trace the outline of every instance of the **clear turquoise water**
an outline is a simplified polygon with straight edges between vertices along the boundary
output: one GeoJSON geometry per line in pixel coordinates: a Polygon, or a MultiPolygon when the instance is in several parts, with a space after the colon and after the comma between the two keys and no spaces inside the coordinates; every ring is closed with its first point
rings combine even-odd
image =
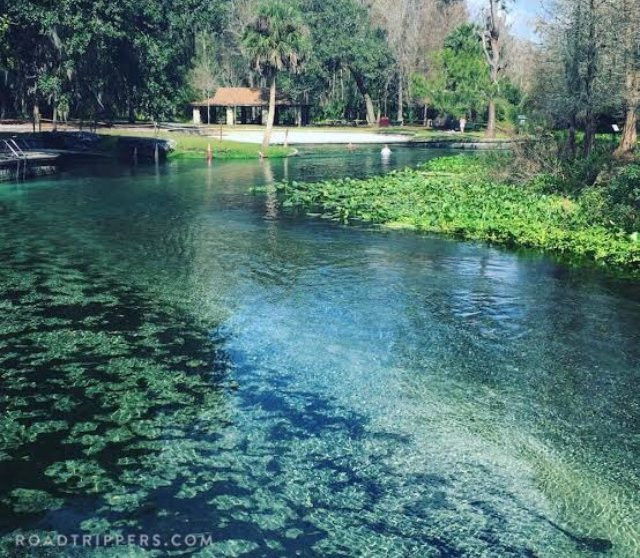
{"type": "Polygon", "coordinates": [[[272,162],[176,163],[161,167],[86,167],[46,180],[0,185],[0,377],[0,556],[194,555],[199,556],[637,556],[640,552],[640,287],[581,269],[572,269],[535,254],[519,254],[472,243],[347,227],[283,213],[273,193],[251,195],[250,186],[282,178],[301,179],[376,173],[431,157],[427,151],[398,149],[386,169],[375,150],[272,162]],[[215,544],[204,548],[16,548],[15,535],[50,533],[209,534],[215,544]]]}

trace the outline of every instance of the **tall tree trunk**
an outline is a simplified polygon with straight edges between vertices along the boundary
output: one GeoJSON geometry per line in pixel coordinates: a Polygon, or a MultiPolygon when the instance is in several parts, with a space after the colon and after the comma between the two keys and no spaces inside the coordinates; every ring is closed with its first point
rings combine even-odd
{"type": "Polygon", "coordinates": [[[496,132],[496,105],[494,97],[498,91],[499,80],[502,70],[502,34],[505,24],[505,20],[504,15],[501,11],[501,3],[497,0],[489,0],[489,10],[486,15],[485,30],[482,35],[482,45],[489,68],[490,72],[490,77],[493,90],[491,94],[491,98],[488,105],[488,121],[485,136],[491,139],[495,138],[496,132]]]}
{"type": "Polygon", "coordinates": [[[628,71],[626,78],[626,94],[627,102],[626,117],[621,139],[618,147],[614,153],[615,158],[625,158],[632,154],[637,146],[637,127],[638,119],[637,114],[640,103],[640,69],[632,69],[628,71]]]}
{"type": "Polygon", "coordinates": [[[404,121],[403,114],[403,80],[401,75],[399,75],[398,82],[398,96],[397,103],[398,101],[397,114],[397,120],[402,126],[404,121]]]}
{"type": "Polygon", "coordinates": [[[372,100],[366,88],[363,76],[357,72],[353,72],[354,77],[357,87],[359,91],[363,96],[365,103],[366,110],[367,116],[367,122],[369,126],[374,126],[376,122],[375,112],[372,100]]]}
{"type": "Polygon", "coordinates": [[[36,132],[41,132],[41,123],[39,105],[37,102],[34,104],[33,111],[33,131],[36,132]]]}
{"type": "Polygon", "coordinates": [[[128,122],[132,124],[135,123],[135,112],[134,101],[133,96],[134,98],[134,93],[131,87],[127,84],[126,91],[126,98],[127,116],[128,122]]]}
{"type": "Polygon", "coordinates": [[[589,7],[588,36],[586,58],[586,70],[584,80],[585,109],[584,138],[583,153],[585,157],[589,156],[595,144],[595,137],[596,127],[594,109],[594,87],[597,71],[597,55],[595,17],[595,0],[589,0],[589,7]]]}
{"type": "MultiPolygon", "coordinates": [[[[501,62],[500,58],[501,54],[500,50],[501,46],[499,32],[498,28],[496,37],[492,35],[491,42],[492,51],[491,56],[492,61],[491,66],[491,80],[494,87],[498,88],[500,66],[501,62]]],[[[488,121],[486,133],[486,137],[493,140],[496,136],[496,103],[493,97],[489,100],[488,111],[488,121]]]]}
{"type": "Polygon", "coordinates": [[[591,154],[595,144],[596,127],[595,118],[591,104],[590,102],[587,106],[585,117],[584,134],[583,154],[586,158],[591,154]]]}
{"type": "Polygon", "coordinates": [[[266,151],[270,144],[272,131],[275,118],[276,89],[276,77],[274,73],[270,86],[269,102],[267,122],[262,144],[262,152],[266,157],[266,151]]]}
{"type": "Polygon", "coordinates": [[[495,102],[492,98],[489,102],[488,111],[488,120],[486,132],[486,137],[491,139],[495,138],[496,134],[496,106],[495,102]]]}
{"type": "Polygon", "coordinates": [[[613,155],[617,158],[624,158],[632,154],[636,148],[638,139],[637,132],[637,118],[638,104],[628,106],[626,113],[626,119],[620,143],[613,155]]]}
{"type": "Polygon", "coordinates": [[[364,97],[367,114],[367,121],[370,126],[375,126],[377,121],[376,119],[374,106],[371,98],[369,94],[365,92],[364,97]]]}
{"type": "Polygon", "coordinates": [[[57,131],[57,119],[58,114],[57,109],[57,103],[55,99],[54,100],[53,110],[52,117],[52,129],[54,132],[57,131]]]}
{"type": "Polygon", "coordinates": [[[568,131],[567,148],[567,152],[570,159],[575,159],[576,155],[577,146],[576,137],[576,131],[577,127],[575,114],[571,116],[571,120],[568,131]]]}
{"type": "Polygon", "coordinates": [[[423,118],[423,126],[426,127],[428,123],[428,105],[426,104],[424,105],[423,118]]]}

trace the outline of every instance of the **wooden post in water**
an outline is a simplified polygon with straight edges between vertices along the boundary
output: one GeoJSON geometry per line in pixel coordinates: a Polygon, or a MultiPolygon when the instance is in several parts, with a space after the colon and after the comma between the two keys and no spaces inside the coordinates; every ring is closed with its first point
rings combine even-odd
{"type": "Polygon", "coordinates": [[[154,151],[154,161],[157,165],[159,161],[159,151],[158,142],[155,142],[154,151]]]}
{"type": "Polygon", "coordinates": [[[207,147],[206,157],[209,164],[211,164],[212,160],[212,150],[210,142],[207,147]]]}

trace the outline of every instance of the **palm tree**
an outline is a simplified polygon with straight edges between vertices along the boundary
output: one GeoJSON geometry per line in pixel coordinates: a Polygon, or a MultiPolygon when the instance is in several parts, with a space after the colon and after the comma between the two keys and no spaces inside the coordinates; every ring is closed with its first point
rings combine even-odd
{"type": "Polygon", "coordinates": [[[308,31],[303,21],[301,13],[293,6],[283,0],[268,0],[259,6],[256,17],[245,29],[242,41],[245,51],[252,61],[255,68],[269,83],[269,103],[267,125],[262,144],[263,154],[269,146],[275,115],[276,89],[276,77],[278,72],[285,69],[296,74],[300,70],[308,50],[308,31]]]}

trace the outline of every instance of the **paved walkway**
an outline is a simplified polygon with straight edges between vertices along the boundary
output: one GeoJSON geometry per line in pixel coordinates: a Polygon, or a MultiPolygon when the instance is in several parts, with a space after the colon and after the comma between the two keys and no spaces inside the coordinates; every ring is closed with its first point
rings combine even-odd
{"type": "MultiPolygon", "coordinates": [[[[323,131],[309,131],[298,129],[289,129],[288,140],[289,145],[312,144],[379,144],[402,143],[409,141],[409,136],[378,134],[371,132],[323,131]]],[[[233,141],[256,144],[261,144],[263,137],[263,131],[238,130],[223,132],[223,138],[233,141]]],[[[284,144],[285,130],[278,129],[273,131],[271,144],[284,144]]]]}

